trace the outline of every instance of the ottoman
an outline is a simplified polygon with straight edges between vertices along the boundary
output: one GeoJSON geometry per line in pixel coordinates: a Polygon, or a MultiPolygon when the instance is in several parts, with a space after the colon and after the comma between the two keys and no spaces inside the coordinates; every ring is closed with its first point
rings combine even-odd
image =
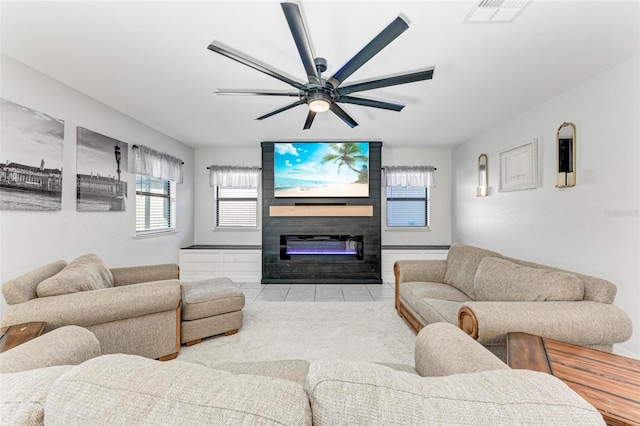
{"type": "Polygon", "coordinates": [[[181,326],[181,342],[189,346],[200,342],[203,338],[221,334],[229,335],[237,333],[243,322],[243,316],[242,309],[245,304],[245,298],[243,292],[235,286],[233,282],[227,278],[222,277],[198,281],[181,283],[182,291],[181,326]]]}

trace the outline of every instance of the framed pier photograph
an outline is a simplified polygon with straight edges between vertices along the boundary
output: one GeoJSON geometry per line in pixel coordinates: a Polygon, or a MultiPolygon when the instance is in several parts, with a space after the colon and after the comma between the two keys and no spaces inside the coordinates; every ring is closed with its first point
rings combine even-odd
{"type": "Polygon", "coordinates": [[[31,210],[52,211],[61,210],[64,131],[64,121],[0,97],[0,113],[2,117],[0,131],[0,152],[2,157],[0,161],[0,210],[31,210]]]}
{"type": "Polygon", "coordinates": [[[128,158],[128,144],[112,138],[78,126],[77,131],[77,211],[126,211],[127,183],[126,178],[121,175],[127,172],[128,158]]]}

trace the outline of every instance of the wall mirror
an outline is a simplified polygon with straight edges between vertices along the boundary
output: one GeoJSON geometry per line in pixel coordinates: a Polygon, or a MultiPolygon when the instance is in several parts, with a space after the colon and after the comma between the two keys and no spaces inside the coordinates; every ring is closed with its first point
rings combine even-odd
{"type": "Polygon", "coordinates": [[[565,121],[557,130],[556,145],[556,187],[570,187],[576,185],[576,129],[574,124],[565,121]]]}
{"type": "Polygon", "coordinates": [[[478,178],[477,197],[483,197],[488,195],[488,159],[486,154],[481,154],[478,159],[478,178]]]}

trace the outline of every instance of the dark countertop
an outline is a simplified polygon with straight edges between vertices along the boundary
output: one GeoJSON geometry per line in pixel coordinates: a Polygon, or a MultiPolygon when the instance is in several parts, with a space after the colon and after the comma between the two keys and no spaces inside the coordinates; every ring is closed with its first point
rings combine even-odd
{"type": "Polygon", "coordinates": [[[183,249],[224,249],[245,250],[260,250],[263,248],[259,245],[193,245],[186,247],[181,248],[183,249]]]}

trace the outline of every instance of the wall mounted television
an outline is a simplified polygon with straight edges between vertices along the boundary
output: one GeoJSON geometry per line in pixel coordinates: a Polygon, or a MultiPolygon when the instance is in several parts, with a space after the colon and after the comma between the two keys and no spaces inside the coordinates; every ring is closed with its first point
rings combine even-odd
{"type": "Polygon", "coordinates": [[[292,143],[274,143],[274,197],[280,197],[369,197],[369,142],[294,142],[292,143]]]}

